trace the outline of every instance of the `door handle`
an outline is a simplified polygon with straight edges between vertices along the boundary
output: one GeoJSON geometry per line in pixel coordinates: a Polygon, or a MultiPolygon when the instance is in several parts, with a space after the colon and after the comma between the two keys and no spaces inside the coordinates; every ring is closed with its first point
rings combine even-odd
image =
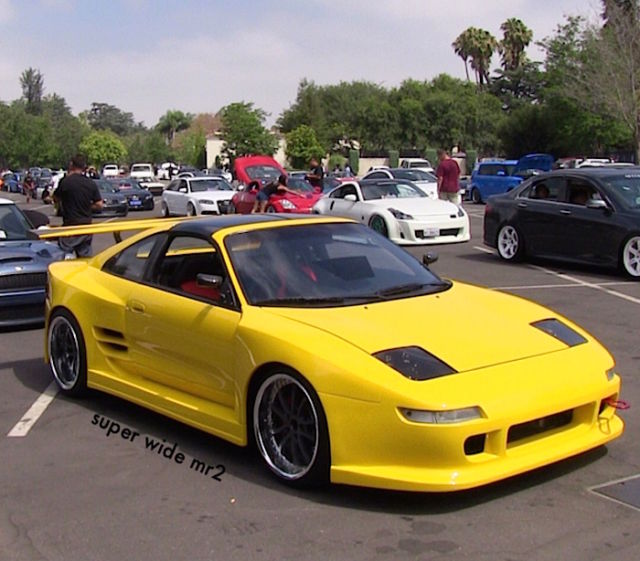
{"type": "Polygon", "coordinates": [[[137,313],[143,313],[147,310],[143,303],[140,302],[136,300],[132,300],[127,303],[127,308],[131,311],[137,313]]]}
{"type": "Polygon", "coordinates": [[[526,208],[529,206],[524,202],[520,202],[516,205],[520,208],[526,208]]]}
{"type": "Polygon", "coordinates": [[[565,209],[561,209],[560,212],[561,214],[566,215],[570,215],[573,213],[569,210],[565,209]]]}

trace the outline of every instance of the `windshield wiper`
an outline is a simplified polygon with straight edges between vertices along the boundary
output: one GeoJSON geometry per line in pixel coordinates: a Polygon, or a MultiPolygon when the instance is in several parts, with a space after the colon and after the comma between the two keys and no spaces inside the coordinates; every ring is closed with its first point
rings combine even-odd
{"type": "Polygon", "coordinates": [[[285,306],[290,305],[311,305],[334,304],[342,304],[349,301],[379,301],[383,298],[377,294],[364,294],[362,295],[349,295],[339,296],[317,297],[299,297],[277,298],[260,300],[253,303],[255,305],[281,305],[285,306]]]}
{"type": "Polygon", "coordinates": [[[445,290],[450,287],[450,283],[444,282],[438,282],[436,283],[412,283],[394,286],[376,292],[376,294],[382,297],[388,297],[411,293],[419,290],[425,287],[434,287],[438,288],[434,292],[445,290]]]}

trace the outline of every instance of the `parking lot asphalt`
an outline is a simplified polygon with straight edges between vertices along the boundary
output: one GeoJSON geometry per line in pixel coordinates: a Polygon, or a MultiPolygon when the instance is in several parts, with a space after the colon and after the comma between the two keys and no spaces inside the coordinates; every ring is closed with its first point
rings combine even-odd
{"type": "MultiPolygon", "coordinates": [[[[0,332],[0,561],[45,560],[53,561],[132,560],[320,559],[325,560],[445,559],[482,561],[577,560],[637,561],[640,557],[640,511],[593,492],[595,486],[640,474],[639,410],[640,398],[638,334],[640,330],[640,285],[614,272],[545,262],[506,264],[482,244],[482,205],[466,205],[471,218],[472,241],[463,244],[408,249],[414,255],[436,250],[440,258],[431,268],[441,276],[504,291],[542,303],[582,325],[611,350],[623,380],[622,396],[633,406],[622,414],[627,426],[623,437],[600,449],[515,478],[475,490],[450,494],[414,494],[335,486],[319,491],[297,491],[275,482],[250,452],[121,400],[96,393],[81,401],[44,393],[52,378],[43,360],[43,329],[0,332]],[[216,480],[145,447],[143,438],[157,439],[170,449],[218,468],[216,480]],[[23,436],[7,436],[20,427],[29,427],[23,436]],[[133,430],[141,435],[130,441],[133,430]],[[124,427],[132,432],[123,439],[124,427]]],[[[94,246],[97,250],[112,242],[107,236],[95,238],[94,246]]],[[[128,218],[159,216],[158,206],[154,212],[141,212],[128,218]]]]}

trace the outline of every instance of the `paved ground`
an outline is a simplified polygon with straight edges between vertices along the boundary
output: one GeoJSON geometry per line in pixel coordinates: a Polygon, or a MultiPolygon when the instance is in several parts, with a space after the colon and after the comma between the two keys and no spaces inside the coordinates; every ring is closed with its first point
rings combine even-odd
{"type": "MultiPolygon", "coordinates": [[[[7,436],[52,381],[42,360],[43,331],[35,329],[0,333],[0,561],[36,560],[67,561],[152,559],[156,561],[250,559],[393,560],[399,559],[506,560],[594,560],[637,561],[640,557],[639,512],[590,492],[592,486],[640,473],[639,414],[633,408],[624,415],[628,425],[624,436],[609,446],[571,460],[479,490],[445,495],[395,493],[337,486],[318,492],[298,492],[274,482],[248,452],[112,397],[96,394],[80,402],[56,397],[24,438],[7,436]],[[225,469],[217,481],[144,448],[143,436],[164,440],[187,456],[225,469]],[[134,442],[112,435],[92,423],[96,414],[142,434],[134,442]]],[[[614,273],[545,263],[507,265],[481,245],[483,206],[470,206],[473,239],[467,244],[437,248],[440,258],[433,268],[440,275],[503,290],[538,301],[570,317],[591,331],[613,352],[623,379],[623,397],[635,405],[640,404],[638,333],[640,329],[640,286],[614,273]]],[[[96,240],[98,248],[110,241],[96,240]]]]}

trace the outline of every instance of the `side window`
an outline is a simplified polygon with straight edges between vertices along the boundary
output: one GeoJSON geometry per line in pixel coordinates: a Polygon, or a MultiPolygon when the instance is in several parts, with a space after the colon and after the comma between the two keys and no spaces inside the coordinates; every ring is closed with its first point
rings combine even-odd
{"type": "Polygon", "coordinates": [[[384,179],[389,177],[383,172],[374,172],[368,175],[367,174],[367,179],[384,179]]]}
{"type": "Polygon", "coordinates": [[[179,183],[179,180],[173,180],[169,185],[167,188],[167,190],[172,191],[177,191],[179,183]]]}
{"type": "Polygon", "coordinates": [[[567,182],[567,202],[576,205],[585,206],[589,200],[601,198],[596,188],[585,180],[570,178],[567,182]]]}
{"type": "Polygon", "coordinates": [[[547,178],[534,182],[528,190],[527,194],[522,195],[532,199],[557,201],[559,198],[559,194],[564,180],[556,177],[557,178],[547,178]]]}
{"type": "Polygon", "coordinates": [[[481,165],[478,171],[479,176],[480,175],[496,175],[498,170],[500,166],[495,164],[484,164],[486,165],[481,165]]]}
{"type": "Polygon", "coordinates": [[[234,307],[236,302],[226,270],[216,249],[211,242],[204,239],[191,236],[176,236],[169,243],[157,260],[152,282],[162,287],[189,297],[204,300],[211,303],[234,307]]]}
{"type": "Polygon", "coordinates": [[[143,279],[145,270],[154,245],[161,235],[155,235],[144,239],[131,246],[109,259],[103,267],[103,271],[134,281],[139,282],[143,279]]]}

